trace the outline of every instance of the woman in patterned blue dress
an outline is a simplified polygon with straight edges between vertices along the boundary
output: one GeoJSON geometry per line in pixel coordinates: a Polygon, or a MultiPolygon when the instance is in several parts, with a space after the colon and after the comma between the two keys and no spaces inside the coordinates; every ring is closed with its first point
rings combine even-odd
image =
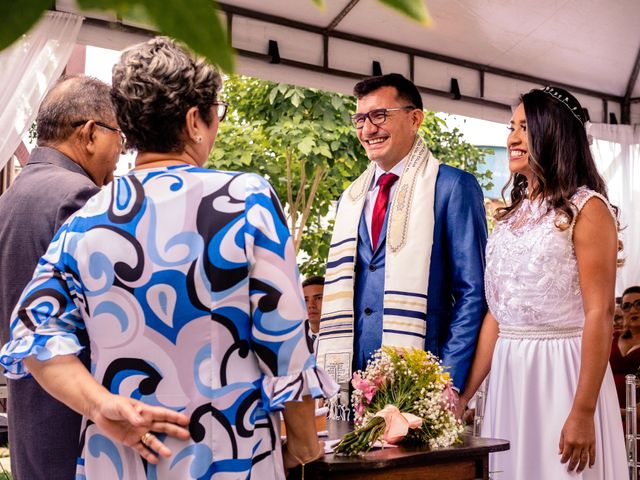
{"type": "Polygon", "coordinates": [[[284,469],[322,456],[313,421],[313,398],[335,395],[337,387],[315,363],[293,245],[276,195],[266,181],[257,175],[215,171],[202,168],[213,145],[227,106],[216,98],[222,80],[215,70],[168,39],[157,38],[126,51],[114,69],[112,95],[128,146],[137,150],[136,168],[91,199],[55,236],[13,314],[11,341],[3,348],[0,361],[12,376],[33,375],[50,393],[84,415],[76,479],[189,479],[284,478],[284,469]],[[91,341],[92,373],[85,371],[75,356],[81,349],[75,333],[86,328],[91,341]],[[283,413],[290,442],[282,453],[279,435],[279,411],[283,413]]]}

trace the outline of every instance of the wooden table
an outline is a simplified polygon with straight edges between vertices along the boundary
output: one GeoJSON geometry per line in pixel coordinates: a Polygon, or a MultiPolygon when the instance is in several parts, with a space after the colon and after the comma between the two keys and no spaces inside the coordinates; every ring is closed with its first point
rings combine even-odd
{"type": "MultiPolygon", "coordinates": [[[[328,454],[322,459],[307,465],[305,471],[305,479],[324,479],[375,480],[379,479],[426,480],[465,480],[488,479],[488,453],[509,450],[509,441],[468,436],[463,436],[462,444],[447,448],[430,450],[426,447],[403,446],[372,450],[366,454],[352,457],[332,454],[328,454]]],[[[354,428],[348,422],[328,421],[329,439],[338,438],[354,428]]]]}

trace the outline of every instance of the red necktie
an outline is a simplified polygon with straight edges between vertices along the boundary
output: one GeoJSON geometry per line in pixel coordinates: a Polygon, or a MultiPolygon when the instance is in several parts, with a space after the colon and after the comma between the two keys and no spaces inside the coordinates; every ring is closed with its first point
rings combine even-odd
{"type": "Polygon", "coordinates": [[[377,246],[380,234],[385,217],[389,200],[390,189],[399,177],[392,173],[385,173],[380,176],[377,182],[379,189],[376,199],[373,212],[371,225],[372,247],[373,251],[375,251],[377,246]]]}

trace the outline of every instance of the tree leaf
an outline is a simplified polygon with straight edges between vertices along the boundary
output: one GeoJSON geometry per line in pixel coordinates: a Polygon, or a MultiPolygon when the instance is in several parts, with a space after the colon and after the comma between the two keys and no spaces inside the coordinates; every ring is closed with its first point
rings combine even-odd
{"type": "Polygon", "coordinates": [[[232,72],[234,68],[234,59],[232,51],[228,44],[226,30],[222,27],[215,3],[211,0],[189,0],[188,5],[182,0],[140,0],[144,2],[150,15],[155,21],[161,32],[166,34],[186,43],[192,49],[206,58],[212,63],[221,67],[224,71],[232,72]]]}
{"type": "Polygon", "coordinates": [[[323,142],[318,147],[318,153],[328,158],[332,158],[332,154],[327,144],[323,142]]]}
{"type": "Polygon", "coordinates": [[[379,2],[392,8],[402,13],[412,19],[427,26],[431,24],[431,19],[425,4],[423,0],[379,0],[379,2]]]}
{"type": "Polygon", "coordinates": [[[130,4],[126,11],[119,12],[123,20],[131,21],[143,26],[147,26],[157,32],[158,28],[153,20],[150,16],[145,6],[141,4],[130,4]]]}
{"type": "Polygon", "coordinates": [[[268,99],[270,104],[273,104],[278,93],[278,88],[276,87],[274,87],[271,91],[268,99]]]}
{"type": "Polygon", "coordinates": [[[315,146],[315,142],[314,138],[309,136],[310,137],[305,137],[297,146],[298,150],[304,155],[308,155],[311,151],[314,146],[315,146]]]}
{"type": "Polygon", "coordinates": [[[215,3],[211,0],[189,0],[188,4],[183,0],[77,0],[80,7],[84,9],[113,10],[121,14],[129,12],[134,5],[142,5],[146,10],[149,17],[156,25],[160,33],[170,36],[186,44],[195,52],[203,56],[213,64],[217,65],[227,72],[232,72],[234,64],[232,51],[228,44],[226,32],[221,23],[215,3]]]}
{"type": "Polygon", "coordinates": [[[50,7],[52,2],[49,0],[24,0],[19,3],[4,0],[0,2],[0,16],[3,24],[0,30],[0,50],[7,48],[17,40],[20,36],[29,31],[32,26],[37,22],[45,11],[50,7]]]}
{"type": "Polygon", "coordinates": [[[249,165],[251,163],[252,157],[252,152],[250,151],[243,151],[240,157],[239,163],[240,163],[245,166],[249,165]]]}

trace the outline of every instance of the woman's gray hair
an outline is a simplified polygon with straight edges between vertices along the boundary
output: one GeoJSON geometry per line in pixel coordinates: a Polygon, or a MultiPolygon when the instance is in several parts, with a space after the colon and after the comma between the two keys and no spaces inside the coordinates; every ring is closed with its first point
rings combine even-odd
{"type": "Polygon", "coordinates": [[[198,108],[201,117],[207,124],[211,124],[213,117],[212,108],[222,84],[221,75],[203,59],[197,57],[168,37],[156,37],[146,42],[134,46],[124,52],[119,61],[113,68],[111,96],[116,109],[117,120],[127,139],[127,147],[143,152],[183,152],[185,144],[184,127],[186,112],[194,106],[198,108]]]}
{"type": "Polygon", "coordinates": [[[36,125],[37,142],[39,146],[52,145],[67,140],[74,131],[73,123],[80,120],[91,120],[112,123],[115,113],[109,94],[110,89],[109,85],[93,77],[82,75],[69,75],[60,78],[45,96],[37,114],[36,125]]]}

